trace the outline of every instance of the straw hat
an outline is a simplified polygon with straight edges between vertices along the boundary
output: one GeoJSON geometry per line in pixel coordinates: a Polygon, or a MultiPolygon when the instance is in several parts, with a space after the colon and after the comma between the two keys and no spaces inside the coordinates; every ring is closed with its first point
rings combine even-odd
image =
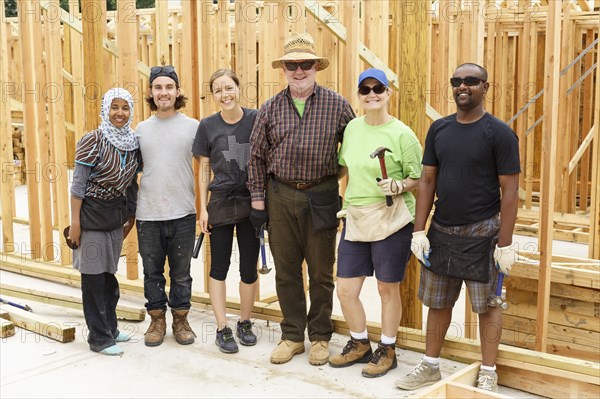
{"type": "Polygon", "coordinates": [[[284,45],[284,55],[280,58],[272,61],[272,68],[278,68],[282,67],[284,62],[288,61],[309,60],[318,60],[317,69],[318,71],[323,70],[328,67],[329,63],[328,59],[324,57],[320,57],[316,55],[314,41],[310,34],[306,33],[293,33],[286,38],[284,45]]]}

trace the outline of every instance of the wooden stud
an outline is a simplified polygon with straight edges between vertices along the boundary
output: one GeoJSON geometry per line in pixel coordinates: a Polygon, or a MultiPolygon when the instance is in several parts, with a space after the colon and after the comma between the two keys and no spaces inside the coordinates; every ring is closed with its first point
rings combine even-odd
{"type": "MultiPolygon", "coordinates": [[[[13,154],[10,101],[0,101],[0,162],[2,163],[0,183],[0,201],[2,212],[2,241],[4,252],[13,252],[15,248],[13,221],[15,214],[13,210],[14,204],[14,176],[15,170],[13,154]]],[[[4,15],[5,9],[5,0],[0,0],[0,37],[4,39],[0,39],[0,80],[3,88],[5,83],[10,82],[9,75],[9,52],[7,38],[9,33],[4,15]]]]}
{"type": "MultiPolygon", "coordinates": [[[[60,244],[58,250],[59,260],[62,265],[66,265],[72,263],[72,252],[67,246],[62,231],[66,226],[70,224],[70,207],[68,189],[68,171],[65,165],[59,161],[67,159],[66,130],[64,127],[65,121],[64,101],[49,101],[49,114],[51,117],[50,131],[52,132],[53,148],[55,156],[55,164],[61,166],[56,169],[56,173],[52,182],[56,193],[55,202],[57,206],[57,213],[56,218],[60,234],[58,234],[60,244]]],[[[63,69],[61,56],[60,21],[55,18],[51,18],[46,21],[48,32],[45,39],[49,42],[47,48],[47,56],[48,60],[47,65],[51,82],[63,82],[62,73],[63,69]]],[[[60,6],[58,0],[52,0],[50,4],[57,8],[60,6]]]]}
{"type": "MultiPolygon", "coordinates": [[[[356,95],[356,84],[359,74],[359,57],[358,50],[360,37],[359,39],[359,29],[347,29],[345,45],[343,49],[342,57],[345,61],[341,67],[341,72],[345,78],[339,84],[340,90],[340,94],[348,100],[355,112],[358,112],[358,99],[356,95]]],[[[340,3],[344,25],[350,27],[358,26],[359,22],[359,1],[355,0],[347,0],[340,3]]]]}
{"type": "Polygon", "coordinates": [[[86,99],[85,104],[85,132],[89,132],[94,130],[98,127],[102,96],[105,90],[104,74],[103,70],[104,60],[104,52],[102,44],[104,36],[103,32],[103,24],[97,23],[98,20],[105,20],[105,15],[102,14],[102,0],[81,0],[82,8],[82,18],[83,40],[85,44],[83,47],[83,58],[85,95],[86,99]]]}
{"type": "MultiPolygon", "coordinates": [[[[67,25],[64,28],[69,31],[71,39],[70,54],[72,62],[71,69],[71,74],[73,78],[72,86],[73,96],[73,112],[74,134],[75,142],[79,140],[86,132],[84,98],[85,86],[80,85],[84,82],[83,75],[83,63],[82,44],[83,36],[67,25]]],[[[70,14],[74,17],[80,16],[78,0],[69,0],[69,4],[70,14]]],[[[69,160],[74,162],[74,151],[69,160]]]]}
{"type": "MultiPolygon", "coordinates": [[[[33,25],[35,16],[31,13],[23,12],[19,20],[19,28],[21,44],[21,54],[22,58],[24,86],[26,86],[24,115],[25,119],[24,131],[25,135],[26,152],[27,190],[29,199],[28,204],[30,226],[30,233],[31,259],[38,259],[42,257],[41,248],[42,244],[39,199],[39,187],[37,181],[36,166],[38,162],[36,150],[37,146],[38,112],[36,96],[40,94],[35,89],[37,82],[36,71],[31,60],[36,59],[34,43],[33,25]]],[[[38,9],[32,0],[25,0],[20,3],[22,11],[38,9]]]]}
{"type": "Polygon", "coordinates": [[[258,102],[257,89],[258,89],[256,73],[257,58],[256,47],[256,34],[257,18],[252,16],[256,15],[256,2],[245,0],[236,1],[236,12],[241,13],[235,24],[236,34],[236,39],[235,43],[236,47],[236,69],[238,77],[243,84],[244,89],[241,94],[240,103],[243,107],[256,108],[258,102]]]}

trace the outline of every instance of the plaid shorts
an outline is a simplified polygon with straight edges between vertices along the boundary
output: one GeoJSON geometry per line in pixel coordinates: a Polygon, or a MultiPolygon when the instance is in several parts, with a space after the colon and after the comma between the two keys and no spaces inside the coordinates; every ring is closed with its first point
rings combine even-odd
{"type": "MultiPolygon", "coordinates": [[[[463,279],[438,275],[421,265],[420,283],[418,296],[425,306],[436,309],[452,308],[460,295],[463,279]]],[[[493,253],[491,253],[488,267],[490,279],[487,283],[464,280],[469,296],[473,312],[478,313],[486,313],[488,306],[494,306],[495,292],[498,276],[498,272],[494,263],[493,253]]],[[[468,225],[454,226],[442,226],[432,221],[432,225],[441,232],[470,237],[486,237],[495,236],[499,229],[500,219],[498,215],[488,219],[468,225]]]]}

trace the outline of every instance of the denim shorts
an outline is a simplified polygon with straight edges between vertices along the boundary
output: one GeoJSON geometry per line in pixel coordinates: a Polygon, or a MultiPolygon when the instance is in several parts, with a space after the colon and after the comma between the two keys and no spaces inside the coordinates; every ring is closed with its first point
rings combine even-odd
{"type": "Polygon", "coordinates": [[[344,218],[344,224],[338,249],[337,277],[344,278],[351,278],[375,275],[377,280],[390,283],[401,282],[404,278],[407,263],[411,255],[410,247],[414,225],[410,223],[402,229],[380,241],[369,242],[345,241],[346,222],[344,218]]]}

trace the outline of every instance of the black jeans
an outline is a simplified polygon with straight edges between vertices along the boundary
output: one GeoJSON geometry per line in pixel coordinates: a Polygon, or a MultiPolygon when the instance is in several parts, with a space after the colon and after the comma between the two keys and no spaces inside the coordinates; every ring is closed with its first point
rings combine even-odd
{"type": "Polygon", "coordinates": [[[84,315],[89,332],[88,337],[88,343],[92,351],[98,352],[111,346],[115,345],[115,339],[119,333],[117,326],[116,308],[120,295],[118,282],[114,274],[107,273],[97,274],[85,274],[81,273],[81,279],[82,299],[84,315]]]}
{"type": "Polygon", "coordinates": [[[195,214],[191,214],[179,219],[163,221],[137,221],[137,226],[139,250],[143,262],[144,278],[144,294],[147,301],[145,305],[148,311],[157,309],[166,310],[167,298],[165,291],[166,280],[164,274],[165,260],[168,256],[169,266],[170,286],[168,302],[171,309],[187,309],[191,307],[190,301],[191,297],[192,279],[190,272],[191,266],[191,260],[194,244],[196,223],[195,214]]]}
{"type": "Polygon", "coordinates": [[[235,254],[239,261],[241,281],[246,284],[252,284],[258,279],[257,268],[257,263],[260,246],[259,240],[256,236],[255,230],[248,219],[244,219],[238,223],[213,227],[210,236],[211,262],[210,277],[219,281],[224,281],[227,276],[231,261],[233,238],[233,231],[235,226],[239,253],[235,254]]]}

